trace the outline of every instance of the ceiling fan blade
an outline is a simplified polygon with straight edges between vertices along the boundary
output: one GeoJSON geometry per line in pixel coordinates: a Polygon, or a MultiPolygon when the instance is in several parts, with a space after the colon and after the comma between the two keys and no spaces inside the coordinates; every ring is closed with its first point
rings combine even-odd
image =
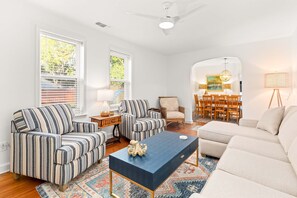
{"type": "Polygon", "coordinates": [[[201,9],[207,5],[200,5],[200,6],[195,8],[184,14],[180,16],[180,19],[186,19],[184,18],[188,17],[201,9]]]}
{"type": "Polygon", "coordinates": [[[172,20],[175,22],[173,23],[177,23],[181,18],[178,16],[174,16],[176,17],[172,17],[172,20]]]}
{"type": "Polygon", "coordinates": [[[139,13],[131,12],[126,12],[126,14],[132,15],[144,18],[154,20],[159,20],[160,18],[160,17],[149,15],[139,13]]]}

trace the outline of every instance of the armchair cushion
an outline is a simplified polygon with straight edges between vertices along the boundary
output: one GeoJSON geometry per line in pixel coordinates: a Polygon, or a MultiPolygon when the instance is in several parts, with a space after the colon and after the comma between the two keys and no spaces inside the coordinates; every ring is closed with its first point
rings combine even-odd
{"type": "Polygon", "coordinates": [[[56,153],[55,158],[55,163],[60,164],[66,164],[71,162],[72,161],[77,159],[92,150],[96,148],[105,143],[107,139],[106,134],[105,132],[97,132],[95,133],[70,133],[62,135],[62,147],[59,148],[56,153]]]}
{"type": "Polygon", "coordinates": [[[184,119],[185,117],[184,113],[177,111],[167,111],[167,115],[166,118],[169,119],[184,119]]]}
{"type": "Polygon", "coordinates": [[[163,119],[144,118],[140,118],[138,119],[137,119],[135,124],[133,126],[133,131],[141,132],[142,131],[147,131],[159,128],[166,126],[166,121],[163,119]]]}
{"type": "Polygon", "coordinates": [[[171,97],[173,98],[167,97],[163,97],[165,98],[160,97],[160,106],[164,108],[166,108],[167,111],[177,111],[179,110],[179,106],[178,99],[177,97],[171,97]]]}
{"type": "Polygon", "coordinates": [[[23,109],[18,111],[14,113],[14,120],[17,131],[22,132],[39,131],[47,133],[60,134],[71,132],[73,129],[72,121],[74,114],[70,106],[65,104],[59,104],[53,105],[43,107],[23,109]]]}

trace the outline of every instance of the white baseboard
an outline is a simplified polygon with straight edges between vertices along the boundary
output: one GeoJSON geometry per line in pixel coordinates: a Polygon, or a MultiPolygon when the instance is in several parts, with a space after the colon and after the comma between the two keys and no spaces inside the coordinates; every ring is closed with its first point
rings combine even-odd
{"type": "Polygon", "coordinates": [[[10,168],[10,163],[3,163],[5,164],[1,164],[0,167],[0,174],[7,173],[5,172],[9,172],[10,168]]]}

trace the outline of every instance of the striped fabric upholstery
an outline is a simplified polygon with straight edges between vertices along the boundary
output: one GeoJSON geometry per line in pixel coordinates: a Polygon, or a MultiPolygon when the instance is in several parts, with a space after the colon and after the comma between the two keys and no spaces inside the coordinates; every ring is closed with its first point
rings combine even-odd
{"type": "Polygon", "coordinates": [[[162,117],[161,118],[161,113],[150,110],[148,112],[148,117],[151,118],[161,119],[162,117]]]}
{"type": "Polygon", "coordinates": [[[144,118],[141,118],[137,119],[135,124],[133,126],[133,131],[139,132],[142,131],[149,131],[154,129],[159,128],[166,126],[166,121],[163,119],[144,118]]]}
{"type": "Polygon", "coordinates": [[[61,147],[61,135],[55,134],[50,134],[39,132],[29,132],[27,133],[11,133],[11,161],[10,166],[11,172],[36,178],[48,181],[53,181],[54,177],[54,172],[53,168],[55,151],[61,147]]]}
{"type": "Polygon", "coordinates": [[[74,115],[72,110],[70,106],[65,104],[58,104],[54,105],[36,108],[23,109],[18,111],[14,113],[14,122],[18,131],[21,132],[38,131],[47,133],[60,134],[71,132],[73,128],[72,120],[74,115]]]}
{"type": "Polygon", "coordinates": [[[69,133],[62,136],[62,147],[61,147],[57,149],[54,162],[58,164],[66,164],[77,159],[96,148],[100,145],[103,145],[106,141],[107,140],[106,133],[98,132],[96,133],[69,133]]]}
{"type": "Polygon", "coordinates": [[[107,145],[103,144],[75,160],[70,163],[62,165],[58,164],[54,164],[55,177],[53,181],[50,182],[60,185],[63,185],[68,183],[70,181],[88,168],[99,160],[103,158],[106,152],[106,146],[107,145]]]}
{"type": "Polygon", "coordinates": [[[139,141],[156,134],[164,131],[164,127],[166,126],[166,121],[163,119],[161,119],[161,115],[160,113],[148,110],[149,109],[149,105],[147,100],[122,100],[119,111],[122,113],[122,123],[120,124],[120,128],[121,134],[131,140],[137,140],[139,141]]]}
{"type": "Polygon", "coordinates": [[[121,107],[120,107],[123,113],[127,113],[136,116],[136,118],[142,118],[147,117],[147,112],[149,108],[149,104],[147,100],[123,100],[121,103],[121,107]]]}
{"type": "Polygon", "coordinates": [[[64,185],[89,167],[95,162],[103,158],[106,152],[106,133],[102,131],[98,132],[98,127],[97,123],[85,122],[87,123],[72,121],[73,117],[73,113],[69,105],[54,105],[45,107],[26,109],[18,111],[14,114],[14,119],[11,125],[11,160],[10,165],[11,172],[40,179],[60,185],[64,185]]]}
{"type": "Polygon", "coordinates": [[[140,141],[152,136],[157,134],[165,130],[165,128],[163,127],[161,128],[155,129],[148,131],[137,132],[133,132],[130,134],[130,138],[128,139],[140,141]]]}
{"type": "Polygon", "coordinates": [[[90,122],[82,122],[72,121],[74,129],[73,132],[97,132],[99,131],[98,127],[98,123],[90,122]]]}

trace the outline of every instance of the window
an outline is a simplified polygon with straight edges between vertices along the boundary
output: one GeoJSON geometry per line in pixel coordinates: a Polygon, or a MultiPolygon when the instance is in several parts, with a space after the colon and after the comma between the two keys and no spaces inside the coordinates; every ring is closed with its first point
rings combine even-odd
{"type": "Polygon", "coordinates": [[[126,99],[130,99],[131,94],[131,90],[130,69],[130,57],[127,55],[112,51],[111,50],[110,57],[110,89],[114,90],[114,100],[113,98],[112,104],[116,105],[120,103],[121,100],[126,99]]]}
{"type": "Polygon", "coordinates": [[[39,95],[40,105],[42,106],[61,103],[70,104],[76,114],[81,114],[83,110],[84,105],[84,84],[83,71],[84,59],[83,61],[84,50],[83,43],[79,41],[52,34],[47,32],[40,32],[40,65],[39,63],[40,70],[40,86],[39,95]]]}

